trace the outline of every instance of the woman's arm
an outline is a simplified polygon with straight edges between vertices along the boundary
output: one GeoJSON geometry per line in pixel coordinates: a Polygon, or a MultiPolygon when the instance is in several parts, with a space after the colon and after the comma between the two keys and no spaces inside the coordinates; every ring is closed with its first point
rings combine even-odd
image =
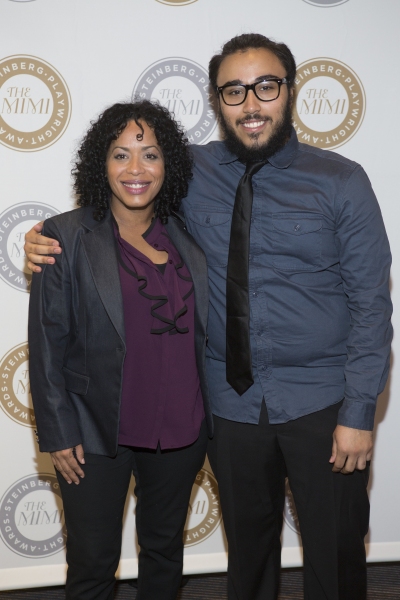
{"type": "Polygon", "coordinates": [[[33,226],[25,236],[25,244],[24,248],[28,261],[28,268],[35,273],[39,273],[43,270],[35,263],[44,264],[55,264],[55,258],[47,255],[52,254],[61,254],[62,250],[58,240],[46,237],[41,234],[43,227],[43,221],[33,226]]]}
{"type": "MultiPolygon", "coordinates": [[[[33,273],[29,310],[29,323],[30,373],[31,391],[37,424],[40,450],[51,452],[53,463],[67,481],[77,483],[84,474],[80,466],[84,462],[80,432],[65,384],[63,373],[63,363],[69,340],[71,324],[71,275],[67,255],[57,255],[51,268],[44,267],[41,273],[33,273]]],[[[45,223],[45,231],[54,238],[61,239],[61,233],[52,219],[45,223]]]]}
{"type": "Polygon", "coordinates": [[[69,484],[73,482],[78,485],[80,482],[79,477],[84,479],[84,473],[79,464],[85,464],[83,446],[80,444],[72,448],[70,448],[63,450],[50,453],[53,464],[57,470],[61,473],[64,478],[69,484]]]}

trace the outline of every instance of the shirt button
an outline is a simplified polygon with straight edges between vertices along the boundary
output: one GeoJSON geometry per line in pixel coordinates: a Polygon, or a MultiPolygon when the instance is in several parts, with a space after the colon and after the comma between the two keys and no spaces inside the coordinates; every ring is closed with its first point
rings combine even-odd
{"type": "Polygon", "coordinates": [[[156,243],[154,243],[154,247],[157,248],[158,246],[158,244],[156,243]]]}
{"type": "Polygon", "coordinates": [[[168,261],[170,265],[171,264],[174,262],[171,260],[168,261]]]}
{"type": "Polygon", "coordinates": [[[210,222],[210,216],[207,216],[205,220],[205,221],[208,225],[210,222]]]}
{"type": "Polygon", "coordinates": [[[260,369],[263,371],[267,370],[266,369],[266,366],[264,365],[262,365],[260,369]]]}
{"type": "Polygon", "coordinates": [[[253,297],[258,297],[258,293],[257,292],[253,292],[252,296],[253,294],[253,297]]]}

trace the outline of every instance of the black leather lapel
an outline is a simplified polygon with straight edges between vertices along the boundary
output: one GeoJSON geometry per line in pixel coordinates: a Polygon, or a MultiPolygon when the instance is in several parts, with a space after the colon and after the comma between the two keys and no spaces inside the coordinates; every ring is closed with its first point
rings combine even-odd
{"type": "MultiPolygon", "coordinates": [[[[125,334],[123,310],[123,301],[119,273],[119,269],[116,254],[115,242],[109,210],[106,218],[98,224],[97,223],[81,238],[83,246],[97,290],[110,319],[123,342],[125,342],[125,334]]],[[[84,223],[87,227],[86,218],[84,223]]]]}
{"type": "Polygon", "coordinates": [[[198,318],[197,323],[201,325],[204,335],[206,331],[208,316],[208,278],[206,258],[203,252],[190,235],[184,229],[184,224],[171,216],[168,221],[166,228],[170,237],[184,262],[188,268],[193,280],[195,295],[195,310],[198,318]]]}

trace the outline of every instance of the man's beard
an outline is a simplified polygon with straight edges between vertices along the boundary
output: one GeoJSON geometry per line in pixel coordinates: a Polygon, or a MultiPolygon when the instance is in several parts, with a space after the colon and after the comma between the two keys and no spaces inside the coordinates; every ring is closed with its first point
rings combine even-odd
{"type": "MultiPolygon", "coordinates": [[[[291,135],[292,123],[292,103],[289,97],[280,121],[276,123],[276,128],[273,132],[268,141],[263,144],[257,144],[257,138],[258,134],[250,134],[250,138],[254,136],[255,142],[248,146],[243,143],[232,127],[225,119],[221,111],[219,117],[222,130],[224,134],[224,141],[228,149],[244,163],[255,162],[267,160],[284,147],[291,135]]],[[[237,125],[244,120],[266,120],[258,113],[254,113],[243,119],[237,121],[237,125]]]]}

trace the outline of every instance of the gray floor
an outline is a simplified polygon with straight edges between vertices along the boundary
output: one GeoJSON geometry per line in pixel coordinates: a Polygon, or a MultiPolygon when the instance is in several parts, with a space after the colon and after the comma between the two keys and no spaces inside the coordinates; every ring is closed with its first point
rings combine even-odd
{"type": "MultiPolygon", "coordinates": [[[[368,600],[400,600],[400,563],[381,563],[368,565],[368,600]]],[[[188,584],[180,591],[179,600],[227,600],[226,585],[226,574],[217,574],[216,575],[194,576],[189,577],[188,584]]],[[[64,588],[60,587],[48,588],[0,592],[0,600],[65,600],[64,588]]],[[[303,600],[302,583],[302,569],[297,569],[282,570],[281,592],[278,600],[303,600]]],[[[121,582],[117,584],[115,600],[134,600],[136,596],[136,590],[126,582],[121,582]]]]}

